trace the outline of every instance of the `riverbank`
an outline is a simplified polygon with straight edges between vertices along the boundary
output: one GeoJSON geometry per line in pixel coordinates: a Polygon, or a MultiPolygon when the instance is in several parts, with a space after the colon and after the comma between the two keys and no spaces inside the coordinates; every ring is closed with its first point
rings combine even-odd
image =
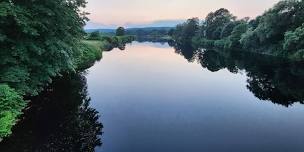
{"type": "Polygon", "coordinates": [[[237,50],[245,52],[251,52],[259,54],[265,54],[280,57],[287,58],[291,60],[302,61],[304,60],[304,21],[302,13],[303,3],[302,1],[294,1],[292,2],[284,0],[277,3],[271,8],[266,11],[262,14],[253,19],[247,17],[243,18],[239,18],[231,13],[228,9],[222,8],[209,13],[203,20],[196,18],[192,18],[181,24],[177,25],[175,29],[170,32],[170,34],[175,42],[181,45],[192,45],[193,47],[207,49],[225,51],[232,51],[237,50]],[[294,8],[293,10],[285,9],[287,8],[294,8]]]}
{"type": "MultiPolygon", "coordinates": [[[[12,132],[13,126],[19,121],[20,117],[27,106],[28,101],[25,98],[25,96],[32,96],[31,94],[27,94],[6,84],[1,84],[0,87],[0,140],[5,137],[9,136],[12,132]]],[[[82,51],[78,51],[79,53],[74,55],[74,59],[72,64],[74,65],[76,71],[64,71],[61,73],[68,72],[75,72],[84,70],[89,67],[93,65],[96,61],[101,59],[103,50],[104,42],[85,41],[81,41],[79,48],[82,51]]],[[[43,81],[39,83],[44,83],[44,85],[38,88],[42,88],[53,81],[51,80],[47,81],[43,81]]],[[[44,89],[37,90],[33,90],[33,92],[37,92],[37,94],[44,89]]],[[[32,77],[31,79],[37,79],[32,77]]],[[[55,75],[55,77],[57,76],[59,75],[55,75]]],[[[31,84],[26,84],[29,85],[31,84]]]]}
{"type": "Polygon", "coordinates": [[[109,37],[105,39],[94,42],[84,40],[87,36],[83,29],[88,18],[86,17],[87,13],[81,12],[86,5],[86,1],[69,2],[49,1],[42,3],[38,1],[32,1],[25,3],[18,1],[9,1],[1,3],[0,22],[0,48],[1,52],[0,59],[0,133],[0,139],[11,134],[11,129],[23,113],[27,102],[27,97],[31,97],[36,96],[44,90],[46,86],[52,83],[53,79],[66,73],[73,73],[81,71],[91,66],[102,57],[102,51],[108,50],[117,47],[123,47],[125,43],[130,42],[129,36],[115,37],[109,37]]]}
{"type": "MultiPolygon", "coordinates": [[[[126,43],[131,43],[133,40],[133,38],[129,36],[118,36],[120,37],[114,36],[116,37],[108,37],[104,39],[100,40],[82,40],[79,44],[79,50],[77,54],[73,54],[73,59],[71,64],[72,64],[75,70],[64,70],[59,73],[74,72],[80,72],[85,70],[93,66],[95,62],[101,60],[103,51],[108,51],[114,48],[118,47],[122,47],[126,45],[126,43]]],[[[27,94],[20,90],[12,87],[6,84],[0,84],[0,140],[5,137],[9,136],[12,132],[11,133],[12,128],[18,121],[23,112],[27,105],[27,100],[23,97],[28,96],[32,96],[31,94],[27,94]]],[[[32,95],[36,96],[40,92],[41,92],[46,85],[53,81],[51,79],[47,81],[41,79],[40,85],[37,90],[33,90],[33,92],[38,92],[32,95]]],[[[31,80],[36,80],[37,78],[30,77],[31,80]]],[[[57,74],[52,77],[57,77],[57,74]]],[[[26,85],[30,85],[30,82],[26,85]]]]}

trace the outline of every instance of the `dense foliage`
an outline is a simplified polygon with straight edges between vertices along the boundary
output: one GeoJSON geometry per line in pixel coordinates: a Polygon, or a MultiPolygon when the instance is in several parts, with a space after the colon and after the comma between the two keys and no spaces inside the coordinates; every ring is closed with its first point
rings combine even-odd
{"type": "Polygon", "coordinates": [[[283,0],[278,3],[272,8],[268,10],[263,14],[255,19],[251,20],[248,18],[238,19],[234,16],[226,9],[222,8],[214,12],[209,13],[201,25],[197,20],[195,26],[199,26],[199,28],[189,28],[191,31],[185,32],[188,27],[194,23],[188,22],[194,19],[189,19],[186,23],[178,25],[171,35],[176,43],[182,44],[186,43],[190,43],[196,47],[201,48],[209,48],[223,50],[238,50],[256,52],[258,53],[284,57],[301,60],[304,60],[304,40],[303,36],[304,22],[304,0],[283,0]],[[194,36],[193,33],[197,33],[194,36]]]}
{"type": "Polygon", "coordinates": [[[118,27],[116,30],[116,36],[124,36],[125,34],[125,28],[123,27],[118,27]]]}
{"type": "MultiPolygon", "coordinates": [[[[131,36],[135,37],[137,41],[142,42],[146,41],[155,42],[168,42],[170,39],[171,41],[170,32],[172,32],[174,28],[172,27],[144,27],[142,28],[124,28],[124,36],[131,36]]],[[[101,37],[110,37],[117,36],[116,33],[118,29],[119,28],[115,29],[88,29],[85,31],[89,34],[85,37],[88,39],[93,40],[99,40],[103,38],[101,37]]]]}
{"type": "Polygon", "coordinates": [[[284,50],[288,51],[289,52],[293,52],[294,54],[294,58],[300,58],[300,59],[304,58],[304,23],[303,25],[299,27],[293,31],[289,31],[285,33],[285,37],[283,45],[284,50]]]}
{"type": "Polygon", "coordinates": [[[130,28],[126,29],[126,34],[129,35],[135,36],[137,41],[144,42],[142,41],[160,42],[166,42],[171,39],[170,38],[169,33],[173,28],[169,27],[148,27],[144,28],[130,28]]]}
{"type": "Polygon", "coordinates": [[[231,34],[231,29],[233,29],[233,25],[230,23],[232,22],[236,19],[235,18],[227,9],[222,8],[214,12],[209,13],[207,16],[203,25],[204,31],[204,35],[207,39],[216,40],[225,37],[225,35],[229,35],[230,32],[231,34]]]}
{"type": "Polygon", "coordinates": [[[69,1],[55,0],[50,1],[48,0],[30,1],[18,0],[4,0],[0,2],[0,56],[1,76],[0,83],[4,83],[14,88],[21,94],[37,94],[43,84],[50,81],[52,77],[58,75],[61,71],[72,70],[76,67],[73,65],[74,57],[78,55],[80,51],[79,48],[80,40],[83,36],[83,27],[86,19],[85,14],[80,11],[80,8],[85,6],[85,0],[67,0],[69,1]]]}
{"type": "Polygon", "coordinates": [[[11,133],[11,129],[12,127],[15,123],[15,121],[17,118],[21,113],[25,105],[25,103],[22,98],[15,90],[11,88],[7,85],[0,85],[0,137],[4,137],[9,135],[11,133]]]}
{"type": "Polygon", "coordinates": [[[77,71],[80,71],[88,68],[92,66],[95,62],[96,61],[100,60],[102,57],[102,48],[103,44],[101,42],[97,41],[82,41],[82,45],[80,47],[81,51],[82,50],[80,55],[78,55],[77,59],[76,57],[74,63],[77,68],[77,71]]]}
{"type": "Polygon", "coordinates": [[[22,96],[28,96],[37,95],[47,83],[51,82],[52,78],[66,72],[73,72],[80,68],[84,67],[89,61],[98,59],[101,55],[101,51],[91,47],[87,44],[81,42],[84,35],[83,27],[87,18],[81,8],[85,7],[85,0],[68,0],[64,1],[60,0],[1,0],[0,5],[0,88],[0,139],[10,134],[12,128],[26,104],[22,96]]]}
{"type": "MultiPolygon", "coordinates": [[[[120,48],[124,48],[127,43],[130,43],[135,40],[135,37],[130,35],[125,35],[125,31],[123,27],[119,27],[118,29],[117,27],[117,34],[115,35],[121,35],[119,36],[111,36],[107,34],[99,32],[99,30],[94,31],[89,33],[87,33],[86,40],[90,40],[92,43],[91,39],[92,40],[96,42],[102,44],[98,46],[102,46],[102,49],[107,51],[108,50],[112,50],[112,49],[117,47],[120,48]]],[[[96,43],[95,44],[96,46],[96,43]]]]}
{"type": "Polygon", "coordinates": [[[90,33],[89,33],[87,38],[85,39],[92,40],[101,40],[102,36],[101,38],[101,33],[98,31],[94,31],[90,33]]]}
{"type": "Polygon", "coordinates": [[[197,18],[191,18],[193,19],[188,19],[185,23],[178,25],[177,24],[176,30],[171,33],[172,35],[173,33],[173,39],[177,41],[177,43],[190,43],[193,37],[198,33],[199,27],[199,19],[197,18]]]}

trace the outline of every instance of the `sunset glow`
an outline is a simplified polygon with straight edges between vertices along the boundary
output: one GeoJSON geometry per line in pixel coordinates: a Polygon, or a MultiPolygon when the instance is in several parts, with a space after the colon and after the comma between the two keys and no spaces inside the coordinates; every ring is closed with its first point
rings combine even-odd
{"type": "Polygon", "coordinates": [[[194,17],[204,18],[209,12],[214,11],[218,9],[223,7],[229,9],[232,13],[240,18],[248,16],[252,18],[263,13],[266,10],[273,6],[273,5],[280,0],[255,0],[253,1],[247,0],[179,0],[113,0],[109,1],[103,0],[88,0],[88,4],[86,10],[88,12],[90,12],[89,19],[90,17],[90,25],[95,26],[105,27],[126,26],[139,26],[143,24],[147,24],[155,22],[176,21],[184,20],[189,18],[194,17]]]}

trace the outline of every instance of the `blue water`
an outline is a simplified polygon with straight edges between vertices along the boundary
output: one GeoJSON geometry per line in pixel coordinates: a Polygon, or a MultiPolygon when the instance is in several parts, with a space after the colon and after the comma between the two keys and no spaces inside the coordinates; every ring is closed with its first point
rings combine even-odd
{"type": "MultiPolygon", "coordinates": [[[[122,51],[117,49],[103,54],[103,59],[90,69],[87,74],[88,92],[92,100],[91,104],[101,115],[100,120],[104,126],[102,138],[103,146],[95,148],[97,152],[221,152],[258,152],[284,152],[288,151],[297,152],[304,152],[304,134],[302,130],[304,126],[304,106],[299,102],[302,96],[295,93],[296,95],[274,91],[269,98],[267,93],[261,97],[264,91],[260,92],[249,90],[250,75],[254,78],[258,75],[267,75],[268,73],[257,74],[250,68],[236,67],[238,72],[234,72],[227,67],[222,67],[215,71],[202,66],[197,56],[190,59],[167,44],[153,43],[134,43],[126,46],[126,50],[122,51]],[[290,101],[288,97],[293,97],[290,101]]],[[[283,90],[278,86],[267,85],[274,90],[283,90]]],[[[255,85],[251,85],[263,90],[265,86],[255,85]]],[[[288,91],[293,93],[302,89],[288,91]]],[[[270,82],[277,82],[271,78],[270,82]]],[[[261,65],[266,68],[274,68],[261,65]]],[[[261,82],[264,78],[258,78],[261,82]]],[[[208,62],[204,65],[213,64],[208,62]]],[[[254,65],[251,67],[260,67],[254,65]]]]}
{"type": "Polygon", "coordinates": [[[30,98],[29,106],[12,131],[12,135],[0,142],[0,152],[146,152],[304,152],[304,135],[303,131],[304,125],[304,64],[261,55],[229,51],[196,50],[188,46],[170,46],[166,43],[142,43],[134,42],[126,46],[125,50],[116,49],[103,53],[103,59],[85,72],[67,74],[55,79],[39,96],[30,98]]]}

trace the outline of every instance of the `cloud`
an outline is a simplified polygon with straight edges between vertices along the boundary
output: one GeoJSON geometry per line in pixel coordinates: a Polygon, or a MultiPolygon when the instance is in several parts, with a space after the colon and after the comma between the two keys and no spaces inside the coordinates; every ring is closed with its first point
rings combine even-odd
{"type": "MultiPolygon", "coordinates": [[[[88,2],[87,6],[84,10],[92,14],[88,15],[92,22],[103,23],[97,26],[114,27],[119,25],[122,26],[133,26],[142,25],[149,26],[149,24],[156,25],[168,24],[171,25],[170,23],[157,23],[153,24],[153,22],[162,21],[166,21],[169,19],[175,20],[176,19],[186,19],[194,17],[198,17],[201,19],[205,18],[208,13],[216,10],[220,8],[226,8],[232,12],[232,13],[240,18],[246,17],[248,16],[252,18],[263,13],[267,9],[273,6],[273,4],[280,0],[109,0],[87,0],[88,2]]],[[[96,23],[95,25],[92,27],[96,27],[96,23]]]]}
{"type": "Polygon", "coordinates": [[[87,22],[84,28],[87,29],[101,29],[99,28],[107,29],[111,29],[116,27],[118,26],[113,24],[107,25],[108,24],[99,23],[91,21],[90,21],[88,22],[87,22]]]}
{"type": "Polygon", "coordinates": [[[176,25],[184,22],[186,20],[178,19],[176,20],[161,20],[155,21],[148,23],[141,23],[135,24],[137,23],[133,24],[135,23],[128,23],[125,25],[127,28],[140,27],[172,27],[176,26],[176,25]]]}

